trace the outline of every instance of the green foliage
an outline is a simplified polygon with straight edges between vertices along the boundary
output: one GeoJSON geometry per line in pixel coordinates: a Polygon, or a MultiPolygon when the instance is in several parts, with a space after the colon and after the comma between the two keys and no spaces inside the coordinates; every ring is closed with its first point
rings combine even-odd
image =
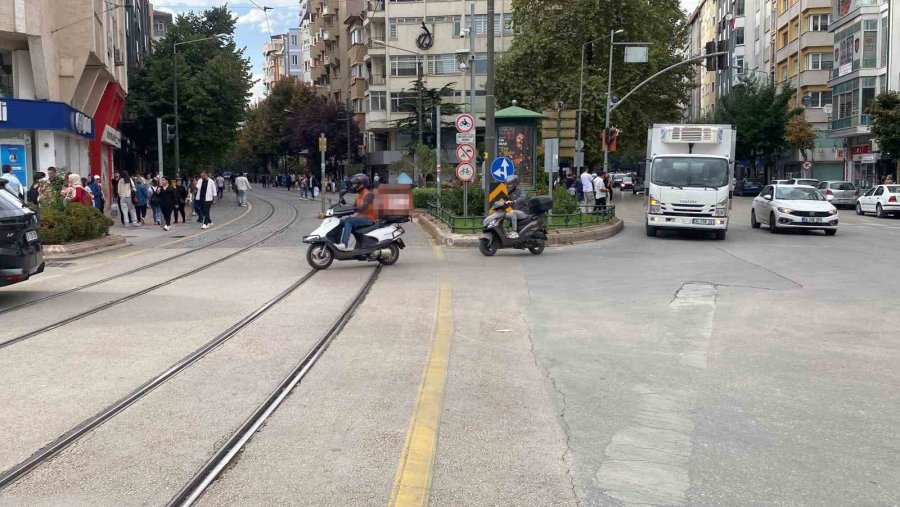
{"type": "Polygon", "coordinates": [[[558,185],[555,189],[553,195],[553,204],[552,213],[557,215],[570,214],[576,213],[579,207],[578,201],[572,196],[568,192],[564,185],[558,185]]]}
{"type": "Polygon", "coordinates": [[[432,182],[435,178],[436,164],[436,154],[434,149],[425,144],[415,144],[412,151],[416,154],[415,161],[415,174],[414,181],[418,181],[418,176],[421,174],[425,181],[429,181],[429,175],[432,182]]]}
{"type": "Polygon", "coordinates": [[[900,93],[893,91],[888,91],[878,95],[870,104],[867,112],[873,116],[873,121],[871,127],[872,134],[880,141],[882,152],[887,158],[896,159],[900,156],[900,93]]]}
{"type": "MultiPolygon", "coordinates": [[[[459,216],[463,215],[464,190],[460,187],[443,190],[441,194],[441,207],[449,211],[453,214],[459,216]]],[[[480,216],[484,215],[484,194],[481,188],[477,186],[470,185],[468,192],[468,216],[480,216]]]]}
{"type": "Polygon", "coordinates": [[[803,114],[799,114],[789,119],[785,130],[785,140],[788,146],[794,149],[800,150],[803,160],[808,160],[807,150],[813,150],[815,147],[816,133],[811,123],[806,120],[803,114]]]}
{"type": "MultiPolygon", "coordinates": [[[[523,107],[537,111],[555,107],[557,100],[563,100],[567,109],[578,108],[582,45],[597,38],[607,37],[588,47],[588,58],[584,68],[584,99],[583,136],[586,143],[588,161],[596,163],[602,160],[601,132],[604,126],[610,30],[623,29],[624,33],[616,35],[616,40],[650,42],[649,62],[645,64],[624,64],[622,46],[615,46],[612,91],[620,97],[651,75],[683,59],[682,50],[687,40],[686,19],[677,0],[652,0],[648,2],[598,2],[594,0],[513,0],[512,4],[517,35],[497,66],[497,104],[508,104],[515,99],[523,107]]],[[[654,122],[678,121],[682,118],[681,105],[687,102],[693,71],[690,65],[675,69],[644,86],[612,113],[612,124],[624,131],[619,138],[618,151],[610,156],[613,163],[642,158],[646,150],[646,124],[654,122]]]]}
{"type": "Polygon", "coordinates": [[[74,203],[67,204],[62,210],[53,205],[42,203],[38,210],[40,222],[39,237],[42,243],[46,245],[60,244],[95,239],[106,236],[114,221],[93,207],[74,203]]]}
{"type": "Polygon", "coordinates": [[[437,190],[433,188],[414,188],[412,190],[413,204],[414,208],[427,209],[429,205],[436,203],[437,199],[437,190]]]}
{"type": "MultiPolygon", "coordinates": [[[[443,128],[454,128],[454,121],[443,121],[443,118],[454,116],[462,112],[460,106],[453,102],[445,102],[446,97],[453,97],[454,89],[452,84],[448,84],[439,89],[433,88],[426,88],[422,78],[418,78],[412,82],[412,89],[404,94],[399,107],[399,113],[407,113],[407,117],[399,119],[395,124],[400,131],[408,134],[414,139],[418,140],[419,124],[418,104],[420,92],[422,99],[422,143],[433,150],[436,145],[435,119],[437,106],[440,105],[442,119],[441,124],[443,128]]],[[[417,143],[410,146],[410,153],[414,153],[418,145],[417,143]]]]}
{"type": "MultiPolygon", "coordinates": [[[[151,159],[156,160],[157,117],[162,117],[164,122],[174,125],[174,82],[173,61],[177,61],[177,76],[179,111],[181,165],[185,173],[197,173],[199,169],[221,164],[234,145],[239,124],[245,117],[245,110],[252,84],[250,61],[244,57],[244,49],[238,49],[232,36],[224,40],[211,39],[178,46],[177,58],[173,58],[173,48],[175,43],[199,40],[221,34],[233,35],[236,22],[226,6],[212,8],[201,13],[190,12],[176,16],[174,25],[165,38],[155,43],[153,52],[144,61],[143,69],[129,74],[129,93],[125,107],[135,118],[134,123],[129,123],[125,133],[132,139],[145,144],[139,148],[148,150],[151,159]]],[[[173,157],[174,142],[166,147],[166,159],[173,157]]],[[[172,164],[167,164],[167,172],[173,176],[174,170],[172,164]]]]}

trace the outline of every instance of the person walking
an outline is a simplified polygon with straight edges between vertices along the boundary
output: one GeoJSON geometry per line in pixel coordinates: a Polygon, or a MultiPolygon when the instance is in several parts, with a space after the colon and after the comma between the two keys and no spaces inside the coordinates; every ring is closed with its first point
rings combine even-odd
{"type": "Polygon", "coordinates": [[[610,176],[608,172],[604,172],[602,176],[604,184],[606,187],[608,192],[607,193],[608,201],[610,204],[613,200],[613,190],[612,182],[610,176]]]}
{"type": "Polygon", "coordinates": [[[137,177],[134,188],[136,197],[136,210],[138,221],[142,224],[144,224],[147,210],[148,195],[149,195],[146,183],[143,177],[137,177]]]}
{"type": "Polygon", "coordinates": [[[135,207],[137,196],[134,183],[127,172],[123,172],[121,177],[117,183],[117,190],[119,197],[118,205],[123,215],[123,219],[122,224],[125,225],[124,219],[127,215],[129,225],[136,227],[140,225],[137,215],[135,207]]]}
{"type": "Polygon", "coordinates": [[[209,176],[208,171],[203,171],[200,179],[197,184],[198,191],[195,195],[195,200],[199,202],[201,210],[202,229],[207,229],[213,224],[210,213],[213,201],[216,195],[215,182],[209,176]]]}
{"type": "Polygon", "coordinates": [[[888,174],[885,178],[884,183],[890,185],[894,184],[895,182],[892,174],[888,174]]]}
{"type": "Polygon", "coordinates": [[[584,167],[580,177],[581,189],[581,193],[583,194],[582,207],[582,213],[586,214],[592,212],[594,208],[594,192],[593,177],[589,172],[587,167],[584,167]]]}
{"type": "Polygon", "coordinates": [[[218,200],[222,200],[224,196],[225,182],[225,178],[220,172],[215,178],[217,190],[217,196],[218,200]]]}
{"type": "Polygon", "coordinates": [[[594,211],[599,213],[603,210],[600,208],[605,208],[607,204],[607,189],[602,177],[594,174],[593,185],[595,196],[595,206],[594,211]]]}
{"type": "Polygon", "coordinates": [[[178,201],[178,195],[176,189],[169,185],[169,179],[163,176],[161,180],[161,184],[157,192],[158,202],[161,214],[164,222],[163,229],[169,232],[171,224],[171,215],[175,208],[178,201]]]}
{"type": "Polygon", "coordinates": [[[246,173],[243,173],[242,175],[236,178],[235,184],[237,189],[238,195],[238,206],[243,207],[247,206],[247,195],[250,189],[251,191],[251,186],[247,178],[246,173]]]}
{"type": "Polygon", "coordinates": [[[159,203],[159,196],[158,194],[160,189],[159,182],[155,177],[148,188],[148,200],[152,211],[154,223],[156,225],[161,225],[162,223],[161,211],[159,203]]]}
{"type": "Polygon", "coordinates": [[[22,183],[12,171],[12,166],[8,164],[4,164],[2,167],[2,175],[0,175],[0,179],[3,179],[7,181],[6,190],[12,193],[24,201],[25,197],[25,191],[22,183]]]}
{"type": "Polygon", "coordinates": [[[174,213],[174,223],[178,224],[178,216],[181,214],[182,222],[186,224],[185,206],[190,194],[184,184],[184,180],[176,180],[175,189],[177,198],[174,213]]]}
{"type": "Polygon", "coordinates": [[[93,206],[103,213],[105,207],[105,203],[102,188],[100,184],[100,175],[94,175],[90,184],[89,183],[89,187],[93,195],[93,206]]]}

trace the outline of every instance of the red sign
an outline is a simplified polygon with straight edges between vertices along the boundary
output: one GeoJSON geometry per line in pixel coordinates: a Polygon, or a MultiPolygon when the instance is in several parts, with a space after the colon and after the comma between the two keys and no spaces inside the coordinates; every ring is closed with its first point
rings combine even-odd
{"type": "Polygon", "coordinates": [[[863,154],[868,153],[872,150],[870,145],[861,145],[859,146],[855,146],[851,148],[851,155],[859,155],[863,154]]]}

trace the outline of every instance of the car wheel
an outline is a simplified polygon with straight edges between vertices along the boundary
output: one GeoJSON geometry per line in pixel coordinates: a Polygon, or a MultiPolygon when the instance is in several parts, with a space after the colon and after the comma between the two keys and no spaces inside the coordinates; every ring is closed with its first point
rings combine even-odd
{"type": "Polygon", "coordinates": [[[769,231],[774,234],[779,232],[776,223],[776,221],[774,213],[770,213],[769,222],[769,231]]]}
{"type": "Polygon", "coordinates": [[[856,206],[856,214],[859,215],[863,215],[865,214],[860,203],[857,203],[856,206]]]}
{"type": "Polygon", "coordinates": [[[756,217],[755,210],[751,210],[751,227],[755,229],[756,229],[760,228],[761,224],[757,221],[756,217]]]}
{"type": "Polygon", "coordinates": [[[886,216],[882,206],[879,202],[876,206],[876,216],[879,218],[885,218],[886,216]]]}
{"type": "Polygon", "coordinates": [[[825,235],[829,236],[833,236],[836,234],[837,230],[835,229],[828,229],[824,230],[825,235]]]}
{"type": "Polygon", "coordinates": [[[716,240],[725,240],[727,231],[723,230],[718,230],[713,232],[716,240]]]}
{"type": "Polygon", "coordinates": [[[657,233],[657,228],[653,226],[647,225],[646,226],[646,236],[651,237],[656,237],[657,233]]]}

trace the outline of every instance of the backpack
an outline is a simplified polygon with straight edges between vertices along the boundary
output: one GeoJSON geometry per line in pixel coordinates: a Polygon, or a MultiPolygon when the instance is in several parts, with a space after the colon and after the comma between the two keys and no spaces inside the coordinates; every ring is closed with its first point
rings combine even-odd
{"type": "Polygon", "coordinates": [[[159,190],[158,188],[154,189],[154,187],[147,187],[150,189],[151,195],[149,200],[151,205],[155,206],[159,204],[159,190]]]}
{"type": "Polygon", "coordinates": [[[81,187],[76,187],[76,194],[74,202],[76,202],[86,206],[93,206],[92,197],[85,189],[81,187]]]}

